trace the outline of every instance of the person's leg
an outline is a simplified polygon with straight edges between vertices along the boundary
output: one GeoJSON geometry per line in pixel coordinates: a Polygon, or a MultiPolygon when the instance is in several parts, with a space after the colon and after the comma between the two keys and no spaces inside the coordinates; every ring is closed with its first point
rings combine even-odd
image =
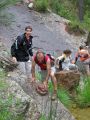
{"type": "Polygon", "coordinates": [[[52,73],[51,71],[51,76],[50,74],[52,82],[53,83],[54,91],[57,91],[57,82],[56,78],[53,71],[52,73]]]}
{"type": "Polygon", "coordinates": [[[31,77],[31,61],[30,60],[26,62],[25,63],[25,69],[27,78],[30,79],[31,77]]]}
{"type": "Polygon", "coordinates": [[[50,75],[53,85],[54,90],[52,98],[52,100],[55,100],[57,96],[57,80],[55,76],[55,68],[51,68],[51,72],[50,75]]]}
{"type": "Polygon", "coordinates": [[[17,62],[19,63],[18,68],[20,70],[21,74],[24,74],[24,76],[26,72],[25,71],[25,62],[17,62]]]}

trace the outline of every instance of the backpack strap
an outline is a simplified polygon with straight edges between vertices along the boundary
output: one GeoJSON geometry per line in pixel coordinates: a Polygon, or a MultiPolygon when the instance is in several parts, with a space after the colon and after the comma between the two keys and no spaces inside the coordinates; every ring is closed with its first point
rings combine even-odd
{"type": "Polygon", "coordinates": [[[15,43],[16,51],[18,49],[17,40],[16,38],[15,43]]]}
{"type": "Polygon", "coordinates": [[[22,35],[17,37],[15,41],[15,47],[17,51],[18,47],[18,42],[20,39],[20,45],[22,43],[23,45],[24,41],[24,34],[22,34],[22,35]]]}

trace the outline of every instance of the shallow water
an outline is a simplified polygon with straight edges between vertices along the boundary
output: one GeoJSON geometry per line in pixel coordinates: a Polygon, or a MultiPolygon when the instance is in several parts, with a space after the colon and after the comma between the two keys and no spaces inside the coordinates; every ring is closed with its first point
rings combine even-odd
{"type": "Polygon", "coordinates": [[[71,108],[70,110],[73,115],[74,116],[76,120],[90,120],[90,107],[86,108],[71,108]]]}

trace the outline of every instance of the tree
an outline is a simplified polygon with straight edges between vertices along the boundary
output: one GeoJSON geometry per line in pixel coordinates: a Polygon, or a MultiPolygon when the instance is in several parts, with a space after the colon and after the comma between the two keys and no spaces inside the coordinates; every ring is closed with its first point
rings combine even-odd
{"type": "Polygon", "coordinates": [[[82,21],[83,21],[84,11],[84,0],[78,0],[78,4],[79,16],[79,20],[82,21]]]}

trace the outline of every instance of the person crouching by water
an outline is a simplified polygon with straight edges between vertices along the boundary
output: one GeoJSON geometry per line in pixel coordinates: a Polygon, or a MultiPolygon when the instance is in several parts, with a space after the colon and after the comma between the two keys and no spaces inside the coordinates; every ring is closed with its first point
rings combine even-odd
{"type": "Polygon", "coordinates": [[[16,41],[12,44],[11,49],[11,53],[12,59],[15,63],[19,62],[19,67],[21,71],[22,72],[26,74],[28,79],[30,79],[30,70],[31,72],[30,67],[30,62],[29,58],[31,58],[29,56],[33,57],[31,56],[33,56],[32,47],[32,42],[33,36],[31,35],[32,31],[32,27],[31,26],[27,26],[25,29],[25,33],[21,35],[17,36],[16,41]]]}
{"type": "Polygon", "coordinates": [[[32,82],[35,82],[36,78],[35,77],[35,68],[36,64],[40,67],[41,71],[41,75],[42,81],[46,88],[48,88],[48,84],[49,76],[51,79],[53,84],[54,90],[53,94],[51,99],[54,100],[56,99],[57,95],[57,82],[54,72],[55,74],[55,70],[53,68],[52,70],[51,63],[49,56],[47,54],[43,54],[45,53],[41,50],[38,50],[34,56],[33,55],[32,62],[31,72],[32,74],[32,82]]]}

